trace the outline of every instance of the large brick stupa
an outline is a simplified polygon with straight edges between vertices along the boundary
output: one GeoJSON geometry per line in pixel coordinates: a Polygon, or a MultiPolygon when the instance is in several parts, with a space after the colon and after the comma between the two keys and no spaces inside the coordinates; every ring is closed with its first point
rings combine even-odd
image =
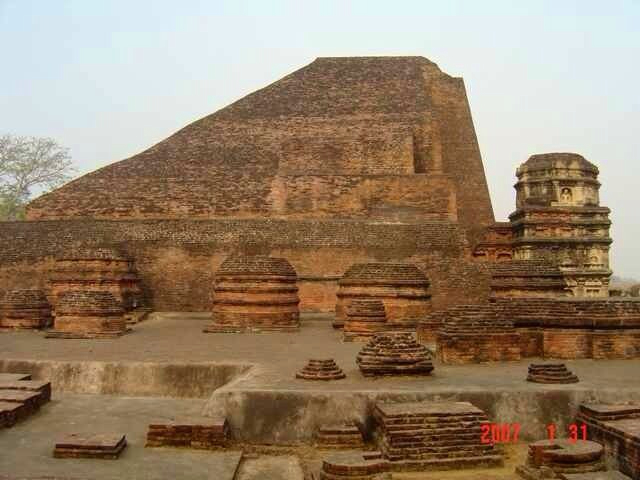
{"type": "Polygon", "coordinates": [[[432,282],[434,308],[487,296],[489,279],[471,259],[470,247],[494,219],[478,144],[462,79],[447,75],[434,63],[422,57],[321,58],[283,78],[186,127],[143,152],[83,176],[29,204],[26,221],[2,223],[0,243],[8,246],[0,252],[0,289],[45,286],[53,258],[73,247],[116,246],[135,260],[143,286],[154,309],[207,311],[213,274],[226,256],[241,253],[286,257],[298,273],[302,311],[328,311],[334,309],[337,280],[353,263],[380,262],[406,262],[418,265],[432,282]]]}

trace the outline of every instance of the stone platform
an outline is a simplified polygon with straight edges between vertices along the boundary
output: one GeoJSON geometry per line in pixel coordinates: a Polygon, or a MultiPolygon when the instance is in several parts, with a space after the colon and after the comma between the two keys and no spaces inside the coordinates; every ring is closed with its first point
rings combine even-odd
{"type": "Polygon", "coordinates": [[[313,443],[315,434],[322,425],[356,421],[367,436],[373,432],[372,408],[375,402],[438,401],[467,401],[486,412],[491,422],[520,424],[522,441],[534,441],[545,437],[544,425],[555,423],[559,431],[565,431],[573,421],[580,403],[640,403],[640,387],[637,377],[640,360],[570,360],[564,362],[581,380],[578,384],[558,385],[533,384],[525,380],[528,364],[537,359],[477,365],[444,365],[435,360],[433,376],[417,378],[407,377],[364,378],[354,361],[363,344],[341,342],[341,332],[331,329],[331,316],[303,315],[299,333],[231,334],[205,335],[201,330],[211,321],[206,314],[155,314],[134,327],[132,333],[118,339],[47,341],[40,333],[25,331],[0,334],[0,372],[32,372],[35,380],[51,380],[54,391],[117,395],[206,399],[198,413],[228,419],[234,437],[243,442],[288,444],[313,443]],[[321,352],[324,357],[333,358],[347,377],[337,382],[311,382],[295,379],[295,374],[308,360],[310,352],[321,352]]]}

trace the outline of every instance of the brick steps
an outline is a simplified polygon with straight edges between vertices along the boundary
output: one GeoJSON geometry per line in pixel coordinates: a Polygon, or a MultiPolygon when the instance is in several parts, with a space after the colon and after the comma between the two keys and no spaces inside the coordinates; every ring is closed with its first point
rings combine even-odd
{"type": "Polygon", "coordinates": [[[51,386],[49,382],[34,381],[30,380],[31,376],[28,374],[0,374],[0,428],[7,428],[26,418],[39,410],[41,406],[48,402],[51,397],[51,386]]]}
{"type": "Polygon", "coordinates": [[[481,410],[466,402],[418,402],[420,403],[376,404],[373,414],[378,425],[376,432],[378,447],[386,459],[390,460],[390,469],[394,471],[463,468],[471,466],[493,466],[502,464],[502,458],[494,445],[481,443],[481,425],[488,422],[488,418],[481,410]]]}
{"type": "Polygon", "coordinates": [[[528,371],[527,381],[536,383],[553,384],[567,384],[580,382],[579,381],[578,377],[568,370],[565,364],[560,363],[558,364],[529,364],[528,371]]]}
{"type": "Polygon", "coordinates": [[[305,367],[296,374],[296,378],[307,380],[321,380],[326,381],[342,379],[346,377],[343,371],[338,366],[333,359],[310,359],[305,367]]]}
{"type": "Polygon", "coordinates": [[[603,444],[607,455],[612,462],[618,465],[618,469],[635,480],[640,479],[640,405],[621,405],[581,404],[576,420],[586,424],[589,438],[603,444]]]}
{"type": "Polygon", "coordinates": [[[351,451],[337,453],[330,455],[323,460],[319,478],[322,480],[341,480],[345,479],[354,480],[371,480],[373,476],[382,473],[387,472],[389,467],[389,462],[382,458],[374,458],[370,455],[365,456],[365,452],[351,451]]]}
{"type": "Polygon", "coordinates": [[[361,448],[364,444],[363,436],[361,432],[354,422],[346,424],[321,426],[316,436],[316,443],[319,448],[361,448]]]}
{"type": "Polygon", "coordinates": [[[417,343],[412,334],[407,333],[376,334],[361,350],[357,355],[356,362],[364,376],[407,375],[430,375],[434,368],[431,359],[431,354],[424,346],[417,343]]]}

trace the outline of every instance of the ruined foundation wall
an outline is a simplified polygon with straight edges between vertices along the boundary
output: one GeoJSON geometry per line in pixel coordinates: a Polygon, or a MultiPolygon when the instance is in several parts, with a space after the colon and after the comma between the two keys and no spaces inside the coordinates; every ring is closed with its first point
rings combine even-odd
{"type": "Polygon", "coordinates": [[[337,280],[352,263],[377,261],[414,263],[426,273],[431,282],[433,307],[437,309],[460,303],[485,302],[489,292],[489,278],[485,266],[471,261],[463,234],[452,222],[432,222],[416,224],[348,221],[222,220],[149,220],[127,221],[70,220],[66,221],[0,222],[0,244],[6,247],[0,251],[0,292],[15,288],[45,288],[56,256],[68,253],[73,248],[100,246],[116,247],[136,262],[145,299],[153,309],[165,311],[210,311],[214,272],[229,254],[238,252],[266,254],[286,258],[294,266],[300,278],[301,311],[330,311],[334,309],[337,280]]]}

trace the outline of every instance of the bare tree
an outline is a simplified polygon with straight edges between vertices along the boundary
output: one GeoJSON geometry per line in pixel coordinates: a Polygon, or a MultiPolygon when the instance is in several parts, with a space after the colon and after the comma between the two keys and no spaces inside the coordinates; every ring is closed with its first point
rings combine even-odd
{"type": "Polygon", "coordinates": [[[23,217],[24,207],[35,189],[46,191],[57,187],[69,180],[73,169],[68,149],[61,146],[53,139],[47,138],[16,136],[6,134],[0,137],[0,220],[15,220],[23,217]]]}

